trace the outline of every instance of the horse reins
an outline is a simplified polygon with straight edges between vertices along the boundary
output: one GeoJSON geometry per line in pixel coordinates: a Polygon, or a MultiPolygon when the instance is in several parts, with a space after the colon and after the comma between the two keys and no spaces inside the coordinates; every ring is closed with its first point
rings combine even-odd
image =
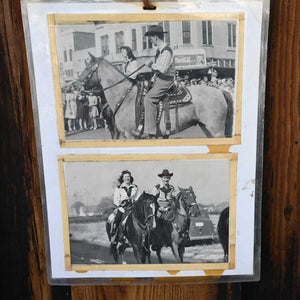
{"type": "MultiPolygon", "coordinates": [[[[117,82],[108,87],[102,88],[100,89],[103,91],[107,90],[129,79],[130,77],[131,76],[136,73],[145,66],[147,66],[144,64],[142,65],[134,71],[117,82]]],[[[96,64],[90,68],[93,70],[86,76],[86,78],[89,77],[91,78],[94,73],[98,70],[99,66],[99,64],[96,64]]],[[[98,73],[96,73],[97,77],[97,81],[100,82],[98,75],[98,73]]],[[[84,82],[86,80],[80,80],[84,82]]]]}
{"type": "MultiPolygon", "coordinates": [[[[198,204],[197,202],[189,204],[186,203],[185,198],[184,196],[181,197],[185,200],[183,201],[185,205],[184,204],[184,209],[189,211],[191,207],[198,204]]],[[[179,215],[185,216],[183,215],[179,213],[179,215]]]]}
{"type": "MultiPolygon", "coordinates": [[[[94,65],[91,68],[92,71],[85,77],[87,78],[91,78],[95,72],[96,74],[96,79],[98,83],[100,88],[100,92],[103,91],[107,90],[118,85],[126,80],[128,80],[130,77],[131,76],[137,72],[145,66],[147,66],[144,64],[142,65],[134,71],[117,82],[113,84],[110,86],[103,88],[100,84],[100,80],[98,76],[98,72],[97,71],[99,67],[99,65],[98,63],[94,65]]],[[[130,87],[120,99],[115,108],[113,112],[114,116],[115,115],[128,95],[131,91],[133,87],[136,84],[132,84],[130,87]]],[[[85,78],[84,80],[80,80],[83,82],[87,81],[86,80],[85,78]]]]}

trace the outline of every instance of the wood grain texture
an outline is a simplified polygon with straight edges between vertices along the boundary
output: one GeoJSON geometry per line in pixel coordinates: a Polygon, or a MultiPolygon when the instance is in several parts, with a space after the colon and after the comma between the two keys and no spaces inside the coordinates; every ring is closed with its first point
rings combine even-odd
{"type": "Polygon", "coordinates": [[[25,48],[19,1],[11,1],[5,0],[0,2],[0,73],[0,91],[1,99],[0,103],[1,157],[1,168],[2,172],[1,181],[1,235],[3,239],[1,243],[1,287],[0,299],[53,299],[68,299],[65,295],[70,294],[70,287],[63,289],[49,286],[47,281],[46,270],[44,237],[40,193],[34,130],[28,73],[26,61],[25,48]]]}
{"type": "Polygon", "coordinates": [[[1,285],[0,299],[70,299],[74,300],[123,299],[157,299],[161,300],[180,299],[267,299],[300,299],[299,218],[299,166],[299,69],[299,42],[300,14],[298,0],[273,0],[271,4],[270,32],[269,41],[265,130],[262,229],[262,280],[256,283],[171,285],[121,286],[96,286],[52,287],[47,284],[44,238],[33,121],[28,75],[19,0],[0,0],[0,128],[1,138],[0,151],[1,159],[0,164],[2,173],[0,177],[1,191],[1,245],[0,249],[1,285]]]}
{"type": "Polygon", "coordinates": [[[267,75],[267,86],[265,114],[264,165],[263,185],[262,220],[262,260],[261,283],[242,284],[242,295],[250,299],[262,298],[279,299],[300,299],[300,242],[299,238],[300,226],[300,204],[299,175],[300,165],[299,156],[300,122],[299,114],[300,104],[299,82],[300,62],[300,10],[299,1],[278,1],[272,0],[271,5],[267,75]]]}

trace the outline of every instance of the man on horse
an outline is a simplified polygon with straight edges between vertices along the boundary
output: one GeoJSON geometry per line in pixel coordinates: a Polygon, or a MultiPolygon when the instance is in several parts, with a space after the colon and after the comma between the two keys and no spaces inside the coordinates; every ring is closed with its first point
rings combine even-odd
{"type": "Polygon", "coordinates": [[[137,186],[133,182],[134,180],[132,176],[130,171],[124,169],[118,179],[119,184],[116,188],[114,192],[114,196],[113,201],[116,208],[112,214],[110,215],[109,220],[111,224],[111,238],[113,238],[121,221],[127,216],[133,203],[139,198],[139,191],[137,186]]]}
{"type": "MultiPolygon", "coordinates": [[[[174,207],[176,197],[179,195],[180,191],[173,186],[169,184],[170,180],[174,173],[169,173],[168,169],[164,169],[161,174],[157,174],[161,179],[161,184],[156,185],[153,190],[152,194],[157,197],[158,210],[157,211],[157,217],[172,222],[174,217],[174,212],[171,211],[172,207],[174,207]]],[[[189,235],[189,231],[190,221],[188,221],[188,225],[186,229],[183,233],[183,238],[185,243],[188,243],[190,240],[189,235]]]]}
{"type": "Polygon", "coordinates": [[[173,175],[173,173],[168,173],[170,172],[166,169],[165,169],[158,175],[161,179],[161,184],[156,185],[152,191],[152,194],[157,197],[158,209],[157,213],[157,217],[161,218],[165,217],[174,203],[175,195],[176,197],[177,192],[173,186],[169,184],[170,180],[173,175]]]}
{"type": "Polygon", "coordinates": [[[146,95],[144,100],[145,106],[145,119],[144,132],[141,136],[142,128],[137,128],[139,129],[133,131],[133,135],[144,139],[154,137],[156,134],[156,124],[155,120],[156,116],[157,106],[158,103],[166,93],[167,91],[174,82],[175,71],[173,51],[164,41],[164,34],[167,32],[164,32],[162,27],[157,25],[152,25],[149,29],[145,34],[145,36],[148,36],[152,44],[157,47],[157,51],[153,62],[151,61],[148,65],[152,70],[154,74],[151,80],[153,84],[152,88],[149,91],[146,95]]]}

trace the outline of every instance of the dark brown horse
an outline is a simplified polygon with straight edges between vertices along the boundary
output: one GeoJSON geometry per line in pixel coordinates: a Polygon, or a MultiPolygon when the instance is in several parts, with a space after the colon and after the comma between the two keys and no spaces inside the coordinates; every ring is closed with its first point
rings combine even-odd
{"type": "MultiPolygon", "coordinates": [[[[147,256],[148,258],[148,262],[151,263],[150,259],[150,255],[149,242],[150,231],[156,227],[155,210],[155,197],[152,195],[144,192],[137,201],[133,203],[132,207],[127,219],[123,230],[122,225],[122,221],[117,230],[116,235],[117,236],[114,242],[111,242],[111,252],[116,263],[118,263],[120,254],[122,264],[126,264],[124,257],[124,253],[127,247],[131,246],[133,250],[137,263],[145,263],[147,256]]],[[[111,240],[110,231],[111,233],[110,226],[111,226],[110,222],[106,222],[106,228],[109,239],[111,240]]]]}
{"type": "Polygon", "coordinates": [[[218,223],[217,228],[218,233],[221,245],[222,245],[224,252],[224,261],[226,262],[228,261],[228,257],[229,237],[229,207],[227,207],[221,212],[218,223]]]}
{"type": "MultiPolygon", "coordinates": [[[[107,61],[101,57],[97,58],[90,54],[90,61],[85,68],[79,78],[75,83],[75,87],[79,89],[83,87],[88,90],[91,89],[103,89],[109,107],[113,113],[115,126],[114,139],[121,137],[128,139],[134,139],[132,132],[136,129],[135,112],[135,103],[139,87],[127,78],[117,69],[107,61]]],[[[178,107],[179,111],[178,120],[174,109],[170,109],[171,131],[173,135],[177,130],[176,122],[178,125],[178,130],[182,131],[192,126],[199,125],[207,137],[231,137],[233,129],[233,102],[231,96],[227,93],[215,88],[206,86],[195,85],[189,88],[193,100],[188,104],[178,107]]],[[[166,135],[166,126],[163,116],[159,125],[162,136],[166,135]]]]}
{"type": "Polygon", "coordinates": [[[159,262],[162,263],[161,252],[161,248],[165,246],[171,248],[177,262],[183,262],[183,256],[185,249],[184,241],[184,237],[185,233],[189,230],[190,222],[190,216],[197,217],[200,213],[200,211],[196,201],[196,197],[191,186],[187,189],[179,188],[180,191],[176,197],[174,204],[170,209],[170,216],[166,219],[161,218],[157,218],[156,227],[151,233],[150,237],[152,248],[156,252],[159,262]]]}

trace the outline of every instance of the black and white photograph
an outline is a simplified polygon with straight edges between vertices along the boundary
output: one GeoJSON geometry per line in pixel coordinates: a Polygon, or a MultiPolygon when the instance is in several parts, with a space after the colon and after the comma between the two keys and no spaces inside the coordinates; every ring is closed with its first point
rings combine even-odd
{"type": "Polygon", "coordinates": [[[70,257],[71,265],[134,264],[156,264],[229,263],[229,230],[230,224],[229,209],[234,200],[230,198],[230,183],[231,165],[230,159],[187,159],[181,160],[99,161],[64,161],[64,170],[66,203],[69,234],[68,246],[71,252],[66,254],[70,257]]]}
{"type": "Polygon", "coordinates": [[[61,116],[62,135],[61,139],[66,141],[99,141],[122,140],[232,138],[239,135],[239,124],[236,124],[237,98],[238,71],[239,49],[239,18],[226,20],[200,20],[124,23],[116,23],[96,21],[85,24],[55,24],[56,50],[59,71],[61,116]]]}

